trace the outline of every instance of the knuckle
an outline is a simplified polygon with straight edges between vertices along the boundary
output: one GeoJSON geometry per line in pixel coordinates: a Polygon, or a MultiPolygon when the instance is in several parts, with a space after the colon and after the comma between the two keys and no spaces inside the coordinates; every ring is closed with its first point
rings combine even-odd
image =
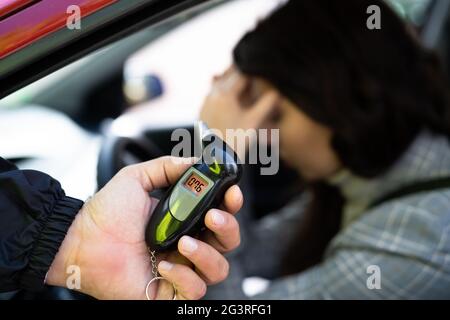
{"type": "Polygon", "coordinates": [[[241,241],[240,236],[237,236],[237,237],[231,241],[225,246],[224,251],[226,253],[234,250],[240,246],[241,241]]]}
{"type": "Polygon", "coordinates": [[[230,214],[229,217],[229,230],[234,231],[239,231],[239,224],[237,220],[234,216],[230,214]]]}
{"type": "Polygon", "coordinates": [[[224,250],[225,248],[227,252],[235,249],[240,245],[241,241],[239,226],[237,222],[238,221],[234,221],[228,230],[226,236],[229,239],[226,244],[224,250]]]}
{"type": "Polygon", "coordinates": [[[128,175],[134,170],[133,166],[128,166],[121,168],[117,174],[119,176],[126,176],[128,175]]]}
{"type": "Polygon", "coordinates": [[[227,212],[224,214],[223,215],[225,219],[225,224],[220,228],[222,229],[221,233],[224,233],[224,235],[228,236],[235,232],[236,229],[240,227],[239,226],[236,220],[232,215],[227,212]]]}
{"type": "Polygon", "coordinates": [[[173,161],[177,158],[176,157],[168,155],[163,155],[165,156],[160,157],[160,159],[162,162],[166,162],[173,161]]]}
{"type": "Polygon", "coordinates": [[[227,260],[223,259],[222,258],[219,262],[218,260],[217,270],[211,278],[209,282],[209,283],[214,284],[215,284],[219,283],[223,281],[228,277],[229,271],[229,264],[227,260]]]}
{"type": "Polygon", "coordinates": [[[239,247],[241,243],[241,238],[239,234],[238,235],[234,243],[231,247],[230,250],[233,250],[239,247]]]}
{"type": "Polygon", "coordinates": [[[190,299],[194,300],[198,300],[204,297],[206,293],[207,289],[206,285],[204,282],[200,282],[202,283],[198,285],[195,290],[192,290],[192,295],[191,293],[190,299]]]}
{"type": "Polygon", "coordinates": [[[223,264],[222,262],[221,270],[219,274],[219,276],[217,280],[220,282],[225,280],[228,277],[229,273],[229,265],[228,261],[224,260],[223,264]]]}

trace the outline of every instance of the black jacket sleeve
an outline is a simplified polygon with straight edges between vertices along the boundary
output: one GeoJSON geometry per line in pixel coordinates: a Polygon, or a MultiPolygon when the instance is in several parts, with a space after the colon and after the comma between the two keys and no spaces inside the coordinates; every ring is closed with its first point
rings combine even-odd
{"type": "Polygon", "coordinates": [[[20,170],[11,163],[0,157],[0,292],[12,291],[22,289],[33,291],[38,291],[44,287],[44,280],[50,266],[74,218],[82,206],[84,202],[66,196],[59,183],[46,174],[30,170],[20,170]]]}

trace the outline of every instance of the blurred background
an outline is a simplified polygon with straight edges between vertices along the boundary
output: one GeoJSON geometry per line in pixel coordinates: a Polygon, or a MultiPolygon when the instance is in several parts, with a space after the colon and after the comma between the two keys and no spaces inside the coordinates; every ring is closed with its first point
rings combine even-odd
{"type": "MultiPolygon", "coordinates": [[[[173,129],[182,127],[191,130],[193,123],[197,120],[202,102],[209,90],[212,77],[223,72],[231,62],[231,51],[241,36],[284,0],[221,0],[208,2],[185,11],[157,24],[140,31],[92,54],[0,100],[0,156],[10,160],[22,168],[36,169],[48,173],[61,182],[68,195],[85,200],[109,180],[120,167],[169,153],[173,145],[170,139],[173,129]]],[[[423,45],[436,50],[442,59],[446,72],[450,75],[450,25],[449,18],[450,0],[392,0],[388,2],[409,25],[423,45]]],[[[281,207],[301,189],[295,175],[283,165],[276,176],[261,176],[257,167],[249,169],[244,180],[247,198],[247,208],[258,217],[281,207]],[[276,181],[283,181],[284,188],[273,187],[279,185],[276,181]]],[[[256,289],[254,284],[248,290],[256,289]]]]}
{"type": "MultiPolygon", "coordinates": [[[[236,0],[232,1],[213,1],[172,17],[162,23],[152,26],[88,56],[1,100],[0,105],[0,155],[13,161],[21,168],[32,168],[47,172],[62,182],[68,194],[84,199],[96,191],[99,155],[106,136],[132,137],[144,133],[158,146],[158,152],[166,153],[170,146],[164,143],[172,128],[190,126],[197,119],[200,106],[209,88],[212,76],[221,72],[231,63],[231,52],[237,40],[283,0],[236,0]]],[[[437,49],[448,69],[449,52],[448,47],[449,33],[448,12],[449,1],[417,0],[393,0],[388,1],[411,26],[425,45],[437,49]]],[[[130,152],[128,161],[133,162],[133,152],[130,152]]]]}

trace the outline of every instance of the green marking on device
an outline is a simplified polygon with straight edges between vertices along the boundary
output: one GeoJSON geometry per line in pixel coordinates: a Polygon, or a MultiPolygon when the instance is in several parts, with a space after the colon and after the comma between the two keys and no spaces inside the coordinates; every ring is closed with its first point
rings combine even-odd
{"type": "Polygon", "coordinates": [[[214,160],[214,169],[212,165],[209,166],[209,170],[214,173],[214,174],[219,175],[221,171],[221,169],[218,163],[217,164],[217,160],[214,160]]]}
{"type": "Polygon", "coordinates": [[[156,231],[156,242],[158,243],[162,243],[170,237],[176,231],[177,231],[181,224],[181,222],[177,220],[171,215],[170,211],[167,211],[167,212],[164,217],[158,225],[156,231]]]}

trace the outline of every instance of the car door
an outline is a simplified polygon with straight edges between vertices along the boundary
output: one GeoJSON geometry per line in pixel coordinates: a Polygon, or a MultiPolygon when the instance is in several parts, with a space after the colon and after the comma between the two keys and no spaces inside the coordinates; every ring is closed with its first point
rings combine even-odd
{"type": "Polygon", "coordinates": [[[153,24],[190,7],[208,0],[106,0],[44,0],[34,1],[22,0],[8,0],[2,2],[0,9],[0,99],[24,86],[80,58],[93,51],[128,35],[140,28],[153,24]],[[73,28],[73,21],[79,17],[80,28],[73,28]]]}

